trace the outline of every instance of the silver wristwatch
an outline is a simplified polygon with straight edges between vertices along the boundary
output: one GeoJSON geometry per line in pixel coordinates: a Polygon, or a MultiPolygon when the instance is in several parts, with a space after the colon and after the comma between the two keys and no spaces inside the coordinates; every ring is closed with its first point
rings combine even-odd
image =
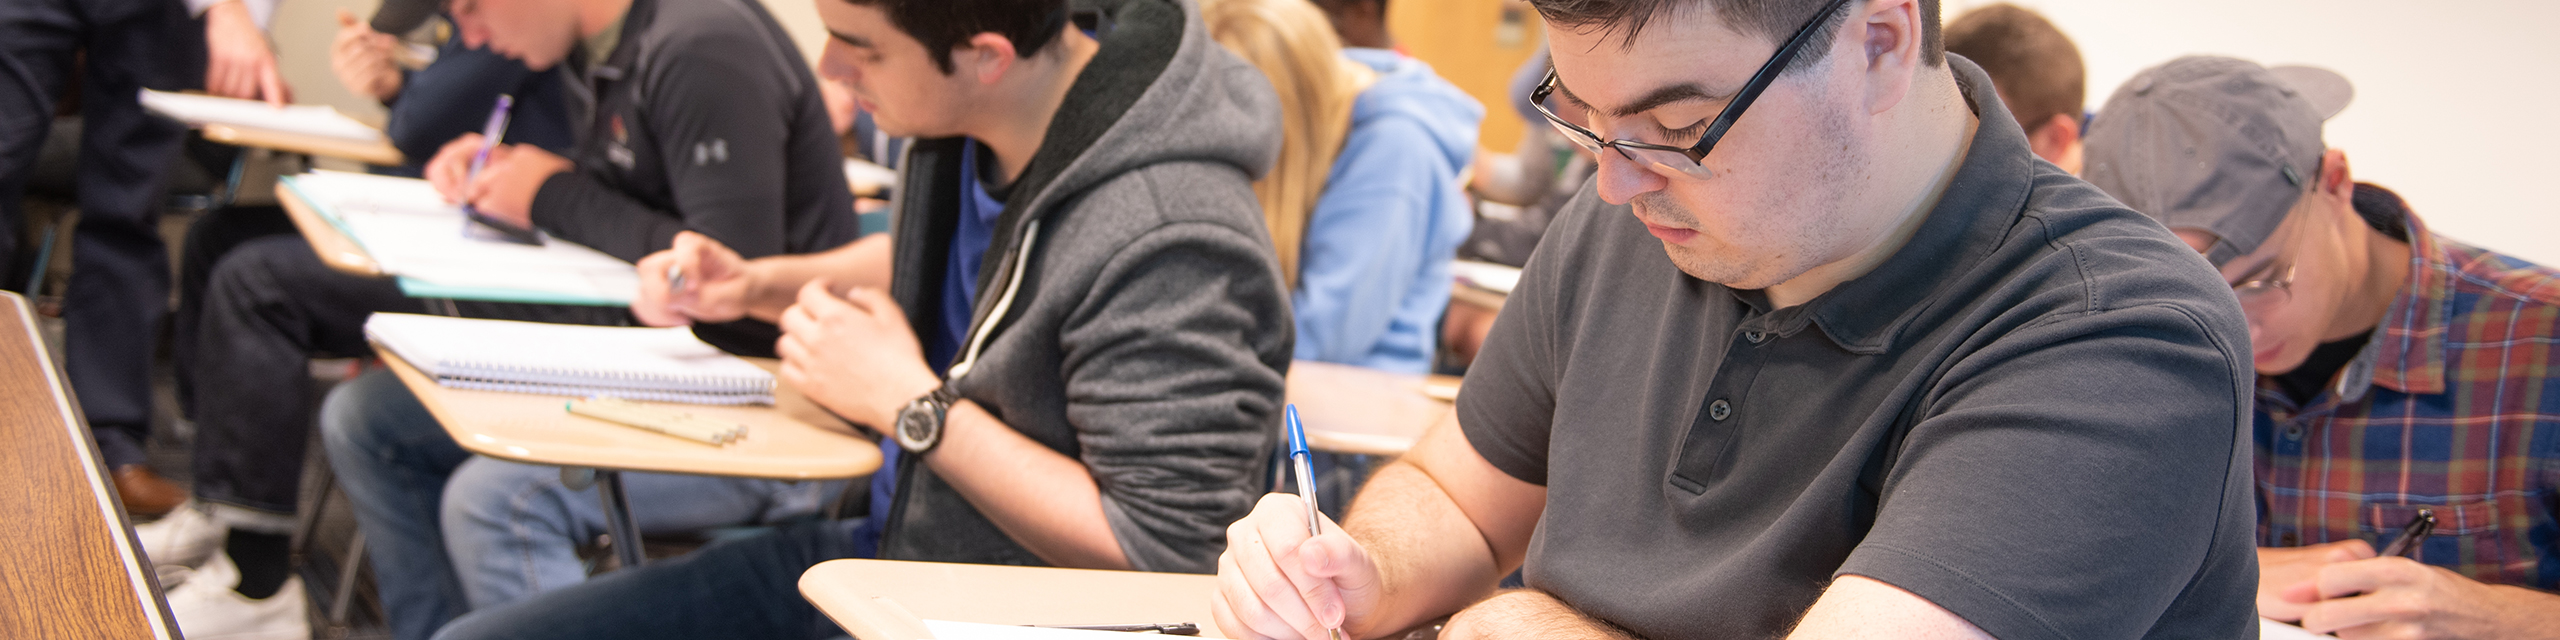
{"type": "Polygon", "coordinates": [[[958,398],[947,382],[929,393],[910,401],[897,414],[894,427],[894,435],[903,453],[922,454],[937,446],[942,436],[945,419],[948,409],[958,398]]]}

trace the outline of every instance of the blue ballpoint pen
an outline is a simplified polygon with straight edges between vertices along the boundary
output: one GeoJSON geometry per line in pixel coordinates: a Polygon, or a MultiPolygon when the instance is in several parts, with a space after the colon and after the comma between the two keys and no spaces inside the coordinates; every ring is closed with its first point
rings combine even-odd
{"type": "MultiPolygon", "coordinates": [[[[1284,405],[1284,422],[1290,450],[1289,454],[1295,475],[1298,492],[1305,506],[1307,521],[1311,536],[1321,535],[1320,514],[1318,507],[1311,464],[1311,456],[1307,447],[1304,429],[1294,404],[1284,405]]],[[[1341,640],[1341,635],[1338,629],[1328,628],[1332,640],[1341,640]]]]}

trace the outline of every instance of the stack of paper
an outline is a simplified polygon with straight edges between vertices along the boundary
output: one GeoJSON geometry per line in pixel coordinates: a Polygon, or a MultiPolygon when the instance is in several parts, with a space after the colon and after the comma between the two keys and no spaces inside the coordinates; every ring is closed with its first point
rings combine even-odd
{"type": "Polygon", "coordinates": [[[376,313],[365,323],[367,337],[447,387],[583,397],[600,395],[627,399],[704,404],[772,404],[774,377],[768,372],[700,341],[686,328],[607,327],[470,319],[408,314],[376,313]]]}
{"type": "Polygon", "coordinates": [[[363,142],[387,140],[381,131],[350,118],[330,107],[317,105],[294,105],[278,108],[261,101],[157,91],[144,89],[138,99],[150,111],[192,125],[220,124],[244,128],[363,142]]]}
{"type": "Polygon", "coordinates": [[[289,189],[353,239],[388,273],[401,277],[402,290],[410,296],[539,303],[625,306],[635,297],[639,282],[633,265],[593,249],[547,236],[539,247],[471,237],[465,233],[466,218],[457,206],[446,204],[430,184],[422,180],[342,172],[316,171],[282,179],[289,189]]]}

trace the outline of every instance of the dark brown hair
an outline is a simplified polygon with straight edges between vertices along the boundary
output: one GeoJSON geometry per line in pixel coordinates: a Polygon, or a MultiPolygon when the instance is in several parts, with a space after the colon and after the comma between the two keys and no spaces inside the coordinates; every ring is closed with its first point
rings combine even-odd
{"type": "Polygon", "coordinates": [[[2031,134],[2050,122],[2056,114],[2079,118],[2083,112],[2086,92],[2084,62],[2072,41],[2044,17],[2032,11],[2005,3],[1981,7],[1949,21],[1945,31],[1946,49],[1978,64],[1988,74],[2022,128],[2031,134]]]}
{"type": "Polygon", "coordinates": [[[2355,184],[2351,198],[2351,206],[2369,226],[2389,237],[2404,243],[2410,242],[2407,221],[2412,215],[2404,199],[2391,190],[2376,184],[2360,182],[2355,184]]]}
{"type": "MultiPolygon", "coordinates": [[[[1567,28],[1602,28],[1618,34],[1629,47],[1650,20],[1677,11],[1697,9],[1701,4],[1711,8],[1736,32],[1761,36],[1774,43],[1783,43],[1831,0],[1531,0],[1532,4],[1550,24],[1567,28]]],[[[1920,0],[1923,25],[1923,61],[1930,66],[1943,65],[1944,46],[1939,29],[1939,0],[1920,0]]],[[[1835,28],[1845,11],[1822,17],[1824,26],[1807,39],[1803,62],[1817,62],[1827,57],[1835,28]]],[[[1790,68],[1790,72],[1812,66],[1800,63],[1790,68]]]]}
{"type": "Polygon", "coordinates": [[[1014,45],[1018,57],[1027,58],[1041,50],[1065,28],[1068,22],[1069,3],[1064,0],[842,0],[851,4],[879,8],[899,30],[918,40],[931,55],[941,71],[947,75],[956,71],[951,52],[976,34],[991,32],[1005,37],[1014,45]]]}

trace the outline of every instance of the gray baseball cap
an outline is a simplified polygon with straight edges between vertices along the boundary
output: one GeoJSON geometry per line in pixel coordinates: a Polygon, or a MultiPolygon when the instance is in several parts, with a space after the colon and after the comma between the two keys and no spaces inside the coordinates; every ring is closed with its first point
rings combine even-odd
{"type": "Polygon", "coordinates": [[[2142,71],[2116,90],[2092,122],[2086,136],[2084,178],[2132,208],[2172,228],[2202,229],[2218,238],[2205,255],[2216,266],[2256,250],[2317,178],[2324,150],[2322,122],[2344,109],[2353,96],[2353,86],[2333,71],[2303,66],[2269,68],[2234,58],[2191,55],[2142,71]]]}
{"type": "Polygon", "coordinates": [[[384,0],[370,20],[370,25],[376,32],[395,35],[402,35],[418,28],[429,18],[442,11],[447,0],[384,0]]]}

